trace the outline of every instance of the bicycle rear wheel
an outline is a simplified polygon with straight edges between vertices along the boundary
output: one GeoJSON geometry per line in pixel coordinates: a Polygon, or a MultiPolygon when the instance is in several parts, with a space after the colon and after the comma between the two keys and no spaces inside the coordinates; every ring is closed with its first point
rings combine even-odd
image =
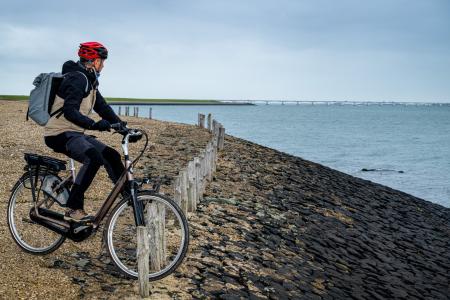
{"type": "MultiPolygon", "coordinates": [[[[138,193],[138,201],[144,202],[145,212],[145,220],[147,228],[149,229],[148,236],[150,243],[149,272],[148,277],[150,281],[157,280],[162,278],[172,273],[181,263],[187,252],[189,240],[188,224],[185,216],[178,206],[170,199],[164,196],[148,191],[142,191],[138,193]]],[[[104,233],[108,252],[114,263],[120,270],[124,274],[129,277],[137,278],[138,274],[136,229],[133,208],[125,198],[112,211],[108,219],[104,233]]]]}
{"type": "MultiPolygon", "coordinates": [[[[8,203],[7,218],[8,227],[14,240],[20,248],[29,253],[39,255],[44,255],[52,252],[59,248],[61,244],[65,241],[65,237],[46,228],[32,221],[30,217],[30,211],[34,206],[32,194],[30,177],[26,174],[18,181],[13,189],[8,203]]],[[[44,175],[39,175],[36,184],[35,194],[38,201],[43,201],[43,207],[55,209],[58,206],[52,199],[45,195],[41,188],[44,179],[44,175]]],[[[32,180],[36,179],[33,176],[32,180]]]]}

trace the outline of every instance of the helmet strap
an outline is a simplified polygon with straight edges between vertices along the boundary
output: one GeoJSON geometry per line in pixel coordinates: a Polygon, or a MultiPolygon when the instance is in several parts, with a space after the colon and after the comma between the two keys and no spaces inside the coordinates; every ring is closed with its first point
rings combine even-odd
{"type": "Polygon", "coordinates": [[[90,60],[83,63],[80,61],[78,61],[78,63],[81,67],[89,72],[95,73],[94,74],[97,80],[100,76],[100,72],[97,71],[94,65],[93,60],[90,60]]]}

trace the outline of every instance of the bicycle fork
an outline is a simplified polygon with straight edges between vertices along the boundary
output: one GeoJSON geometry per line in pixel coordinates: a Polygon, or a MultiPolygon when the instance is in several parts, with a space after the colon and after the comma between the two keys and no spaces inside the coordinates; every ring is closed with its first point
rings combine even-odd
{"type": "Polygon", "coordinates": [[[137,199],[137,190],[136,186],[137,186],[136,182],[133,180],[129,182],[131,186],[130,188],[132,201],[136,226],[143,226],[145,225],[144,214],[144,210],[143,203],[137,199]]]}
{"type": "Polygon", "coordinates": [[[128,142],[126,141],[122,143],[122,146],[125,158],[125,165],[127,172],[127,179],[129,186],[131,195],[132,203],[134,214],[136,226],[145,226],[144,214],[144,210],[143,203],[137,200],[137,184],[134,179],[133,172],[132,164],[129,158],[128,151],[128,142]]]}

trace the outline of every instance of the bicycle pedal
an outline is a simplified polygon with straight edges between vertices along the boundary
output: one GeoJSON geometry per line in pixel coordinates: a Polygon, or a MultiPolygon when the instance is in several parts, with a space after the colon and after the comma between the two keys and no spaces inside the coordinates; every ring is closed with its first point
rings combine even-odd
{"type": "Polygon", "coordinates": [[[77,234],[82,231],[91,227],[93,226],[91,225],[89,225],[85,224],[87,225],[82,225],[75,228],[73,230],[74,233],[77,234]]]}

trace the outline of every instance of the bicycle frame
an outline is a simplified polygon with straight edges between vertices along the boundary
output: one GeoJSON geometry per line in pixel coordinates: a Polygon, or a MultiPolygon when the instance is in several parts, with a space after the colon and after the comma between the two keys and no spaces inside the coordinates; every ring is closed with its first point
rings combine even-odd
{"type": "Polygon", "coordinates": [[[142,204],[137,202],[137,194],[136,185],[133,174],[132,163],[129,156],[128,150],[129,138],[128,134],[122,139],[122,150],[124,155],[125,165],[125,170],[116,183],[112,190],[103,204],[94,217],[93,226],[94,229],[98,227],[102,221],[106,216],[113,205],[117,197],[122,190],[125,184],[129,184],[130,188],[132,204],[135,218],[136,226],[143,225],[144,223],[143,209],[142,204]]]}

